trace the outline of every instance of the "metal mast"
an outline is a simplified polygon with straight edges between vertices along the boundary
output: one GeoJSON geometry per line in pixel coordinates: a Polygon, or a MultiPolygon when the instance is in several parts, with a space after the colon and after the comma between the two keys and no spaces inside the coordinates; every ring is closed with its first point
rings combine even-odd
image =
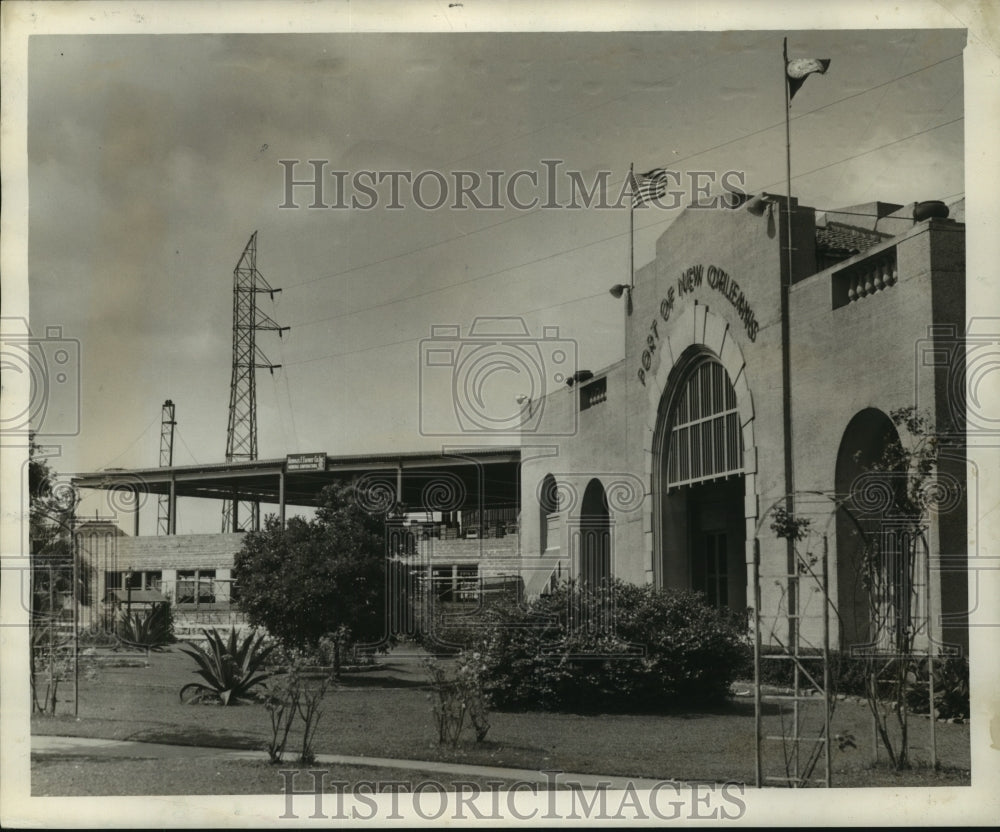
{"type": "MultiPolygon", "coordinates": [[[[162,407],[159,467],[171,467],[173,463],[173,446],[174,428],[176,424],[174,403],[168,399],[164,403],[162,407]]],[[[158,503],[158,514],[157,535],[170,535],[170,495],[164,494],[159,496],[158,503]]]]}
{"type": "MultiPolygon", "coordinates": [[[[273,319],[258,308],[257,299],[259,293],[268,293],[273,301],[274,293],[282,290],[272,288],[258,270],[256,263],[256,230],[249,240],[234,270],[232,371],[226,451],[226,462],[257,459],[256,369],[265,368],[272,372],[281,365],[271,363],[256,344],[256,332],[264,330],[278,331],[279,335],[290,328],[279,326],[273,319]]],[[[259,529],[259,503],[252,501],[242,501],[235,492],[232,499],[224,502],[222,532],[228,532],[259,529]]]]}

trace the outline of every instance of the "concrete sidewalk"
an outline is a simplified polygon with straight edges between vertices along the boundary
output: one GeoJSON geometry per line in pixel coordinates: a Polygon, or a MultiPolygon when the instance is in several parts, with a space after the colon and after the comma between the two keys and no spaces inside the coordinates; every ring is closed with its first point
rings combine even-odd
{"type": "MultiPolygon", "coordinates": [[[[612,790],[625,788],[629,785],[637,789],[649,789],[659,783],[680,781],[662,781],[645,778],[563,772],[546,774],[541,770],[525,769],[432,761],[326,754],[318,754],[316,760],[309,768],[325,765],[360,766],[409,770],[458,776],[492,777],[536,783],[547,783],[554,778],[561,787],[571,783],[588,789],[601,785],[612,790]]],[[[139,759],[218,758],[236,760],[258,760],[265,763],[268,758],[264,751],[250,751],[216,747],[192,746],[67,736],[33,735],[31,742],[32,756],[77,756],[112,759],[139,759]]],[[[294,767],[295,763],[290,760],[283,766],[294,767]]]]}

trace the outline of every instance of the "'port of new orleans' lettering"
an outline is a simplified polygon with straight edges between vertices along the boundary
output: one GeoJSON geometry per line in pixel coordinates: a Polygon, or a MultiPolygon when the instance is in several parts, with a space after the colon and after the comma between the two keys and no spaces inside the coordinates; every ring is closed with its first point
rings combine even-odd
{"type": "Polygon", "coordinates": [[[660,338],[658,327],[661,319],[665,324],[669,320],[674,308],[675,301],[692,292],[705,281],[711,289],[716,290],[726,298],[736,310],[745,327],[749,340],[754,343],[758,332],[759,325],[749,301],[735,280],[725,271],[713,265],[706,266],[699,265],[688,268],[678,277],[676,291],[672,285],[660,303],[659,316],[652,321],[646,340],[647,345],[641,356],[642,367],[638,370],[638,377],[642,384],[646,384],[646,375],[652,364],[652,358],[658,346],[660,338]]]}

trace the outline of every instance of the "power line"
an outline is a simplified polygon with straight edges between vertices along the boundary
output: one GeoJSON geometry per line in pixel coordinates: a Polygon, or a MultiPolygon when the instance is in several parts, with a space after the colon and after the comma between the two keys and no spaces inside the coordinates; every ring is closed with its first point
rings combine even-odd
{"type": "MultiPolygon", "coordinates": [[[[364,312],[377,310],[408,301],[425,297],[477,282],[508,272],[574,252],[615,239],[624,235],[617,233],[584,244],[555,252],[495,271],[426,291],[394,299],[336,315],[296,323],[297,328],[301,328],[353,316],[364,312]]],[[[796,173],[795,177],[802,177],[852,160],[962,120],[964,116],[917,132],[885,144],[810,170],[796,173]]],[[[781,183],[777,181],[761,187],[762,190],[781,183]]],[[[653,227],[663,223],[652,223],[638,229],[653,227]]],[[[835,212],[837,209],[816,209],[835,212]]]]}
{"type": "Polygon", "coordinates": [[[508,272],[513,271],[587,248],[624,235],[619,233],[608,237],[600,238],[585,244],[558,251],[511,266],[441,287],[379,303],[356,310],[306,322],[296,324],[297,329],[356,315],[363,312],[376,310],[400,303],[417,299],[487,279],[508,272]]]}
{"type": "MultiPolygon", "coordinates": [[[[964,120],[964,115],[914,133],[906,136],[827,164],[806,171],[794,173],[794,178],[800,178],[864,156],[919,136],[964,120]]],[[[762,190],[780,183],[784,180],[780,180],[761,187],[762,190]]]]}
{"type": "Polygon", "coordinates": [[[180,441],[195,464],[200,464],[200,462],[191,450],[181,433],[179,425],[175,427],[175,435],[180,441]]]}
{"type": "MultiPolygon", "coordinates": [[[[793,122],[836,105],[879,89],[911,76],[925,71],[948,61],[960,58],[962,54],[957,54],[879,84],[835,100],[800,114],[790,117],[793,122]]],[[[673,164],[689,160],[721,148],[769,131],[784,126],[784,119],[766,127],[761,128],[752,132],[699,151],[671,162],[673,164]]]]}
{"type": "Polygon", "coordinates": [[[118,455],[103,465],[101,469],[105,469],[111,466],[111,464],[117,461],[127,454],[140,440],[144,438],[151,428],[155,424],[162,418],[157,414],[136,438],[118,455]]]}
{"type": "MultiPolygon", "coordinates": [[[[636,95],[645,94],[645,90],[637,90],[605,100],[577,111],[570,115],[556,120],[534,130],[528,131],[514,136],[497,144],[489,146],[455,160],[455,163],[478,156],[484,153],[547,130],[555,124],[566,123],[593,111],[619,102],[636,95]]],[[[714,63],[723,63],[715,58],[711,58],[698,64],[691,66],[684,71],[670,75],[652,83],[660,84],[694,74],[704,67],[714,63]]],[[[743,48],[740,52],[727,56],[726,60],[743,58],[745,52],[752,50],[754,47],[771,41],[771,35],[766,35],[753,44],[743,48]]]]}
{"type": "MultiPolygon", "coordinates": [[[[556,252],[513,266],[443,287],[368,307],[348,313],[343,313],[328,318],[297,325],[298,328],[335,319],[352,316],[360,312],[373,310],[437,293],[492,277],[505,272],[511,271],[591,247],[625,236],[626,232],[619,232],[585,244],[556,252]]],[[[901,138],[819,167],[795,174],[798,177],[805,176],[849,161],[960,121],[965,117],[959,117],[938,125],[913,133],[901,138]]],[[[347,352],[330,354],[311,359],[304,359],[287,363],[291,365],[298,365],[328,358],[351,355],[379,348],[414,342],[424,337],[420,337],[382,344],[347,352]]],[[[651,223],[638,227],[636,231],[641,231],[671,222],[674,217],[651,223]]],[[[526,314],[566,304],[555,305],[527,311],[520,314],[526,314]]],[[[566,302],[571,303],[598,296],[602,293],[566,302]]],[[[781,182],[774,182],[760,188],[763,190],[781,182]]],[[[827,209],[834,213],[836,209],[827,209]]]]}
{"type": "MultiPolygon", "coordinates": [[[[459,235],[415,249],[365,264],[285,286],[285,291],[340,276],[375,266],[417,253],[521,219],[541,209],[537,207],[464,234],[459,235]]],[[[447,164],[453,165],[482,154],[490,150],[494,150],[551,128],[553,124],[566,123],[580,116],[638,94],[643,91],[635,91],[611,98],[577,111],[568,116],[556,120],[534,130],[523,132],[501,142],[478,150],[474,153],[459,157],[447,164]]],[[[692,74],[702,67],[715,62],[714,58],[679,73],[660,79],[655,83],[659,84],[692,74]]],[[[761,39],[759,43],[765,42],[770,37],[761,39]]],[[[742,57],[742,53],[738,53],[734,58],[742,57]]],[[[624,179],[612,184],[621,184],[624,179]]]]}
{"type": "MultiPolygon", "coordinates": [[[[323,275],[286,286],[286,291],[360,271],[400,259],[487,231],[530,216],[540,211],[540,206],[521,212],[513,216],[468,232],[357,266],[323,275]]],[[[791,117],[793,122],[846,101],[856,98],[961,57],[961,53],[943,59],[857,92],[840,98],[803,113],[791,117]]],[[[703,148],[693,153],[675,160],[671,160],[671,164],[677,164],[745,140],[783,126],[783,120],[718,144],[703,148]]],[[[546,126],[514,138],[522,138],[552,126],[547,124],[546,126]]],[[[608,185],[612,187],[623,184],[625,179],[620,179],[608,185]]],[[[604,106],[627,96],[610,100],[594,107],[604,106]]],[[[589,110],[584,110],[568,118],[572,118],[589,110]]],[[[465,156],[455,161],[460,161],[471,156],[465,156]]]]}
{"type": "MultiPolygon", "coordinates": [[[[324,360],[331,358],[349,356],[387,347],[394,346],[421,341],[429,336],[422,335],[412,338],[379,344],[344,352],[326,354],[321,356],[289,362],[286,366],[294,366],[324,360]]],[[[565,306],[603,296],[608,293],[604,291],[558,303],[521,311],[515,314],[520,316],[527,315],[532,313],[565,306]]]]}
{"type": "MultiPolygon", "coordinates": [[[[823,208],[814,206],[810,206],[818,213],[824,213],[841,215],[846,216],[857,216],[877,218],[881,219],[888,218],[887,215],[875,213],[867,212],[846,211],[838,208],[823,208]]],[[[956,197],[964,195],[964,191],[960,191],[940,198],[942,202],[956,197]]]]}

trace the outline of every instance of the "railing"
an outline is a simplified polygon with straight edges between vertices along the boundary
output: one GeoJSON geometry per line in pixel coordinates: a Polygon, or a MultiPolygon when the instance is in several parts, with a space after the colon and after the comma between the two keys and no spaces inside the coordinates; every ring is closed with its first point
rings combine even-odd
{"type": "Polygon", "coordinates": [[[896,250],[895,246],[863,260],[833,274],[832,282],[833,302],[834,309],[855,303],[894,286],[898,283],[898,272],[896,250]]]}
{"type": "Polygon", "coordinates": [[[607,398],[607,381],[606,377],[602,377],[580,388],[580,410],[586,410],[596,405],[604,402],[607,398]]]}

